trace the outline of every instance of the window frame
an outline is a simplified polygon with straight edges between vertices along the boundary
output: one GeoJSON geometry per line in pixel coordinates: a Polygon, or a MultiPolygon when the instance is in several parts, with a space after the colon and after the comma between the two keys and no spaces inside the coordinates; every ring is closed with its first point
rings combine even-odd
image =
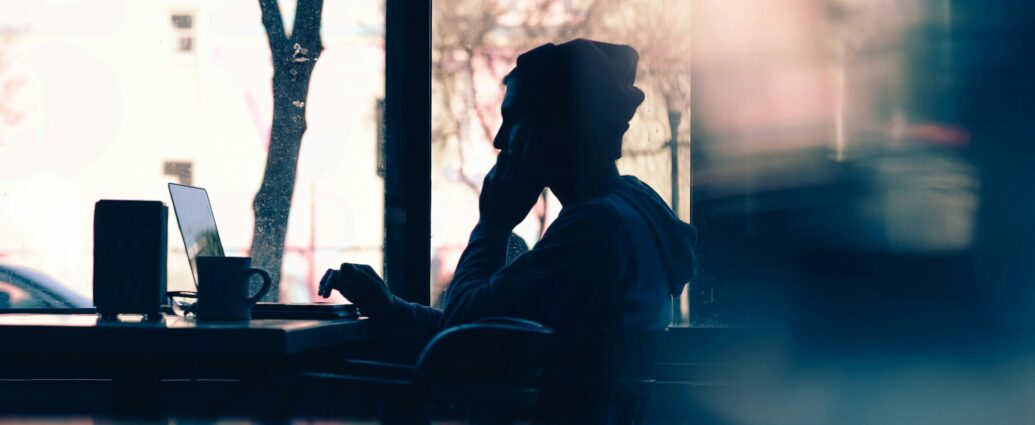
{"type": "Polygon", "coordinates": [[[384,118],[385,142],[384,263],[385,279],[393,293],[405,300],[426,305],[430,303],[431,284],[431,83],[431,0],[385,0],[385,109],[384,118]]]}

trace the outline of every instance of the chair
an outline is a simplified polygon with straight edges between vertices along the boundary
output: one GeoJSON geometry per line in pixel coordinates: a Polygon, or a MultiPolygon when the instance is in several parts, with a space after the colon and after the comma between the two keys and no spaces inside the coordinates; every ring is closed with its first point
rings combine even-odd
{"type": "Polygon", "coordinates": [[[494,317],[444,330],[429,342],[414,366],[366,361],[349,361],[332,371],[311,372],[303,375],[303,388],[323,394],[339,394],[339,401],[356,403],[357,397],[365,399],[360,403],[379,404],[372,414],[405,413],[410,421],[431,416],[477,416],[499,418],[529,417],[537,404],[541,373],[551,357],[553,331],[537,323],[517,318],[494,317]]]}
{"type": "Polygon", "coordinates": [[[304,377],[305,388],[326,394],[339,394],[338,403],[352,403],[351,411],[357,411],[357,404],[376,407],[369,415],[404,414],[399,420],[410,422],[434,417],[464,417],[480,421],[530,419],[551,423],[638,423],[642,418],[654,384],[655,364],[667,334],[664,330],[626,330],[574,335],[559,334],[535,322],[515,318],[497,317],[444,330],[430,341],[414,366],[365,361],[348,361],[335,370],[307,373],[304,377]]]}

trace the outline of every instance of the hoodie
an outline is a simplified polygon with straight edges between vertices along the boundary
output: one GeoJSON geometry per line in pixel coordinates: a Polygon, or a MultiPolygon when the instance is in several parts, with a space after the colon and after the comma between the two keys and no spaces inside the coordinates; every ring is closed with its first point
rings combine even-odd
{"type": "Polygon", "coordinates": [[[630,208],[637,214],[623,214],[624,223],[639,227],[641,221],[645,228],[635,229],[643,233],[632,236],[633,240],[653,242],[655,250],[644,249],[657,255],[656,259],[662,279],[667,283],[670,294],[674,297],[679,296],[687,282],[696,274],[697,262],[693,250],[697,240],[696,229],[689,224],[681,221],[655,191],[635,177],[623,176],[623,183],[615,189],[612,196],[616,197],[611,204],[620,211],[630,208]]]}
{"type": "Polygon", "coordinates": [[[610,329],[663,329],[671,323],[672,298],[679,295],[697,270],[693,249],[696,242],[695,229],[675,216],[667,205],[651,188],[634,177],[624,176],[611,188],[599,196],[565,207],[533,249],[506,265],[507,248],[510,230],[479,224],[474,230],[444,298],[444,309],[440,310],[395,299],[389,319],[380,323],[396,342],[409,346],[402,357],[413,358],[439,330],[493,316],[509,316],[535,321],[561,332],[578,334],[610,329]]]}

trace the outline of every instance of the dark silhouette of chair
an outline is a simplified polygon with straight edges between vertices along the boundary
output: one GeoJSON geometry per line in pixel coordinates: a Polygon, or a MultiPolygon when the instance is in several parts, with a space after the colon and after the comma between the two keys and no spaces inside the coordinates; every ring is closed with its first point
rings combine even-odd
{"type": "Polygon", "coordinates": [[[357,403],[368,407],[367,413],[411,422],[436,417],[463,417],[480,421],[531,419],[549,423],[637,423],[642,419],[653,386],[656,359],[665,341],[666,331],[612,331],[578,335],[559,334],[535,322],[515,318],[498,317],[445,329],[428,344],[415,365],[350,360],[331,370],[305,373],[302,384],[306,390],[319,392],[331,408],[337,403],[351,404],[349,410],[358,412],[357,403]]]}
{"type": "Polygon", "coordinates": [[[305,373],[301,382],[305,391],[316,391],[328,399],[354,404],[360,398],[375,410],[372,414],[393,416],[412,421],[431,416],[451,416],[501,418],[530,417],[537,404],[541,382],[541,373],[547,366],[552,353],[552,330],[534,322],[514,318],[494,317],[444,330],[429,342],[414,366],[368,361],[350,360],[331,370],[305,373]]]}

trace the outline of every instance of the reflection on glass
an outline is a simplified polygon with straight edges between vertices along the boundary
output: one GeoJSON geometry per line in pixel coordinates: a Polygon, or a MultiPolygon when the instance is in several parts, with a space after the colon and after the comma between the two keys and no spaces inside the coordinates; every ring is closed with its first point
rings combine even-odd
{"type": "Polygon", "coordinates": [[[929,280],[950,282],[973,245],[979,186],[969,149],[970,134],[963,124],[963,106],[952,101],[960,96],[961,74],[954,74],[947,49],[953,14],[951,2],[821,1],[783,0],[753,4],[707,0],[693,2],[692,116],[694,183],[694,219],[701,231],[702,272],[691,286],[690,322],[699,325],[757,325],[804,312],[798,302],[826,304],[836,311],[841,303],[866,303],[838,292],[910,287],[929,280]]]}
{"type": "MultiPolygon", "coordinates": [[[[880,276],[890,285],[911,283],[914,278],[950,280],[978,243],[979,212],[990,187],[981,178],[995,178],[1000,173],[979,170],[982,157],[975,156],[974,127],[965,119],[982,113],[962,102],[986,77],[966,62],[982,55],[984,42],[1011,47],[1014,40],[986,40],[976,35],[959,45],[958,28],[982,24],[1014,34],[1013,23],[992,12],[972,11],[979,2],[854,0],[688,1],[441,0],[433,3],[433,299],[447,286],[469,232],[477,220],[477,199],[481,182],[496,156],[490,142],[499,124],[500,80],[513,66],[516,55],[539,44],[582,37],[632,45],[641,53],[639,84],[648,96],[627,134],[619,166],[623,173],[638,175],[700,230],[701,270],[680,306],[684,321],[701,326],[754,325],[786,316],[800,296],[822,293],[826,286],[866,282],[861,271],[845,267],[831,276],[821,265],[870,261],[889,271],[905,263],[900,273],[880,276]]],[[[561,208],[548,192],[516,232],[533,246],[561,208]]],[[[1005,214],[1007,201],[988,204],[1005,214]]]]}

